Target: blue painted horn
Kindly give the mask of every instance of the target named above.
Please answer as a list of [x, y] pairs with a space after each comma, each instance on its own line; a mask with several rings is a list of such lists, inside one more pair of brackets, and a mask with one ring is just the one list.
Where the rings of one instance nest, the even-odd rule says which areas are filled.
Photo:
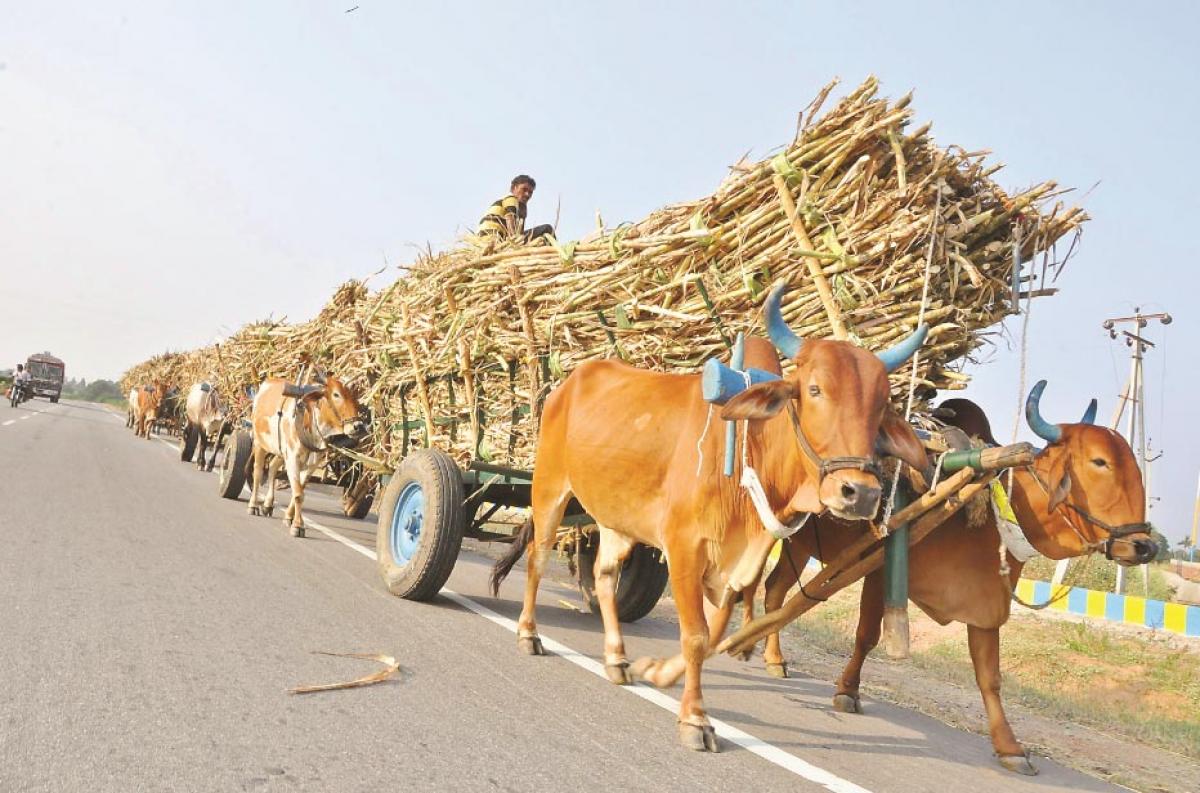
[[[701, 382], [703, 398], [709, 403], [722, 405], [746, 389], [747, 383], [742, 373], [723, 364], [714, 357], [704, 363]], [[752, 386], [764, 382], [781, 379], [777, 374], [751, 367], [745, 370]]]
[[778, 284], [770, 293], [764, 304], [764, 316], [768, 337], [780, 353], [789, 359], [793, 358], [798, 354], [803, 340], [794, 333], [787, 325], [782, 316], [781, 309], [781, 299], [786, 288], [785, 284]]
[[1025, 410], [1026, 419], [1032, 431], [1041, 438], [1050, 443], [1055, 443], [1061, 439], [1062, 431], [1060, 427], [1049, 423], [1040, 415], [1040, 400], [1047, 384], [1047, 380], [1040, 380], [1032, 388], [1026, 401]]
[[[773, 288], [764, 305], [764, 314], [767, 333], [777, 350], [787, 358], [794, 358], [800, 350], [803, 340], [788, 327], [782, 316], [781, 309], [782, 296], [786, 288], [783, 283]], [[928, 325], [921, 325], [913, 334], [892, 347], [876, 354], [888, 373], [894, 372], [908, 360], [924, 342], [929, 330]]]
[[1083, 416], [1080, 420], [1079, 424], [1093, 425], [1095, 422], [1098, 406], [1097, 400], [1094, 397], [1090, 402]]
[[877, 353], [877, 357], [882, 361], [888, 373], [892, 373], [901, 367], [911, 358], [924, 342], [929, 330], [927, 325], [921, 324], [913, 334], [884, 351]]

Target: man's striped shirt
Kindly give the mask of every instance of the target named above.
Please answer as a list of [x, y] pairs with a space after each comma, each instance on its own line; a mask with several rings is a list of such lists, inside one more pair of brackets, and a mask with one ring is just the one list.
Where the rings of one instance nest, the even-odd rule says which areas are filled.
[[479, 223], [477, 233], [481, 235], [493, 234], [505, 238], [523, 234], [526, 215], [526, 207], [514, 195], [507, 195], [491, 204]]

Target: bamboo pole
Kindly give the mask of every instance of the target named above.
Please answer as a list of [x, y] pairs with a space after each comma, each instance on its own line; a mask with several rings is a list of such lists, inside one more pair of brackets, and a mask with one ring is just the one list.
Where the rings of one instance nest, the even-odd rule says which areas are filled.
[[815, 249], [799, 216], [791, 193], [782, 175], [774, 174], [773, 182], [786, 218], [789, 222], [793, 233], [802, 248], [801, 255], [806, 264], [827, 316], [835, 339], [847, 339], [848, 335], [832, 292], [816, 258], [807, 254]]

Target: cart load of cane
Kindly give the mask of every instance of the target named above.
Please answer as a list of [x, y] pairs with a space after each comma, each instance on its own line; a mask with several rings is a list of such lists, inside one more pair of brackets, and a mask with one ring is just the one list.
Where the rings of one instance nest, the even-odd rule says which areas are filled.
[[[528, 245], [470, 238], [451, 250], [420, 256], [396, 280], [373, 292], [363, 280], [343, 284], [317, 316], [307, 322], [261, 321], [249, 324], [218, 344], [150, 359], [126, 371], [122, 383], [211, 381], [236, 396], [272, 375], [301, 381], [324, 369], [357, 387], [373, 413], [372, 434], [358, 450], [359, 462], [382, 472], [394, 470], [415, 448], [441, 448], [463, 469], [474, 461], [531, 469], [540, 413], [547, 393], [581, 361], [610, 356], [656, 370], [695, 371], [709, 358], [723, 356], [738, 333], [759, 327], [761, 301], [771, 283], [789, 283], [782, 314], [803, 336], [849, 338], [871, 349], [884, 348], [913, 331], [921, 314], [931, 330], [915, 371], [918, 405], [937, 390], [961, 389], [969, 380], [962, 367], [1020, 301], [1053, 293], [1045, 282], [1067, 258], [1056, 246], [1079, 230], [1087, 214], [1059, 201], [1065, 191], [1049, 181], [1009, 193], [993, 180], [1001, 166], [986, 160], [986, 152], [936, 146], [928, 124], [916, 123], [909, 96], [888, 100], [872, 77], [822, 113], [831, 83], [802, 114], [795, 137], [771, 157], [735, 164], [712, 196], [664, 207], [638, 223], [604, 226], [574, 242], [554, 238]], [[894, 375], [893, 394], [901, 400], [913, 371], [910, 366]]]

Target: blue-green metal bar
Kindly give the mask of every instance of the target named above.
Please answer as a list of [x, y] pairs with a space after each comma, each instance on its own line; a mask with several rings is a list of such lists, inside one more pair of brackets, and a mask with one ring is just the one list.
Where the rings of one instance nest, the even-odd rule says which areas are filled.
[[[906, 608], [908, 599], [909, 548], [909, 525], [905, 524], [891, 531], [885, 542], [885, 558], [884, 562], [885, 582], [885, 607]], [[893, 511], [899, 511], [908, 505], [909, 499], [907, 489], [902, 484], [897, 487]]]

